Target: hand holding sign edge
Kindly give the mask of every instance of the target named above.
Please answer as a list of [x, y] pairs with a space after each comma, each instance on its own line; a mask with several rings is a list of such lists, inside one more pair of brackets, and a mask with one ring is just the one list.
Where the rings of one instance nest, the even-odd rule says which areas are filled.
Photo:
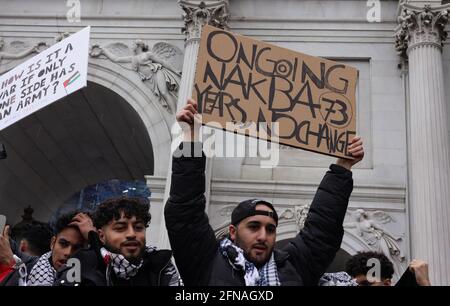
[[345, 168], [350, 171], [353, 165], [354, 165], [363, 159], [364, 155], [364, 151], [362, 138], [359, 136], [355, 136], [351, 141], [347, 151], [351, 154], [354, 159], [350, 159], [338, 158], [336, 164]]

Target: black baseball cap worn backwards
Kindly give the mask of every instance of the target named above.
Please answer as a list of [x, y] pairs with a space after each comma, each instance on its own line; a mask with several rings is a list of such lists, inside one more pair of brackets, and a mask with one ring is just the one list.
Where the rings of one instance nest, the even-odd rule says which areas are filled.
[[[272, 204], [266, 201], [259, 199], [250, 199], [241, 202], [236, 206], [232, 212], [231, 219], [231, 224], [236, 226], [239, 222], [248, 217], [258, 215], [262, 215], [271, 217], [275, 222], [278, 227], [278, 216]], [[264, 205], [272, 209], [272, 211], [256, 210], [256, 205]]]

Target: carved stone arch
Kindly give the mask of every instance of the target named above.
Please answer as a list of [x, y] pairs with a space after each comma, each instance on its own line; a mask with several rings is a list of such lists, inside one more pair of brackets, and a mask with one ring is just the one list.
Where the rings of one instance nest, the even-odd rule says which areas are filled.
[[229, 226], [230, 222], [228, 221], [222, 223], [213, 229], [214, 231], [214, 233], [217, 239], [221, 239], [226, 237], [229, 233]]
[[367, 251], [371, 251], [370, 247], [361, 239], [358, 237], [353, 233], [344, 229], [344, 236], [341, 245], [341, 249], [345, 250], [348, 254], [353, 255], [354, 255], [358, 252]]
[[280, 219], [279, 222], [277, 229], [277, 241], [281, 241], [293, 238], [298, 234], [295, 218], [292, 219]]
[[118, 71], [116, 65], [108, 62], [90, 58], [88, 66], [88, 80], [101, 85], [113, 91], [119, 95], [130, 104], [140, 117], [144, 124], [151, 140], [153, 149], [154, 163], [154, 175], [158, 175], [162, 176], [166, 175], [172, 138], [171, 137], [171, 126], [174, 121], [174, 116], [170, 116], [162, 107], [155, 96], [153, 96], [143, 82], [133, 73], [122, 69]]
[[[169, 162], [171, 139], [171, 127], [175, 120], [174, 115], [168, 114], [158, 101], [158, 99], [134, 72], [124, 69], [117, 65], [106, 60], [96, 59], [89, 57], [88, 68], [88, 81], [96, 83], [105, 87], [115, 92], [130, 104], [142, 120], [145, 126], [151, 140], [153, 149], [154, 163], [154, 175], [159, 176], [165, 176], [167, 171], [167, 166]], [[14, 68], [36, 54], [24, 58], [12, 60], [4, 63], [0, 63], [0, 75]]]

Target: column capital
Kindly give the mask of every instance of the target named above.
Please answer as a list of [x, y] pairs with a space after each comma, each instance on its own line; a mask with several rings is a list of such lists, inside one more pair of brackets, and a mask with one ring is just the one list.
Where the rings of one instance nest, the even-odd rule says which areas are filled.
[[184, 11], [183, 15], [184, 25], [182, 31], [186, 36], [186, 41], [196, 40], [200, 39], [202, 25], [208, 24], [224, 29], [224, 28], [228, 28], [227, 24], [229, 17], [228, 5], [228, 0], [208, 1], [178, 0], [178, 3]]
[[400, 14], [397, 20], [399, 24], [396, 30], [395, 37], [395, 47], [399, 55], [404, 58], [407, 58], [409, 51], [418, 46], [426, 44], [435, 46], [442, 50], [443, 43], [447, 37], [447, 32], [445, 31], [445, 27], [448, 21], [450, 9], [450, 5], [436, 6], [432, 6], [428, 4], [422, 7], [419, 7], [404, 3], [400, 8]]

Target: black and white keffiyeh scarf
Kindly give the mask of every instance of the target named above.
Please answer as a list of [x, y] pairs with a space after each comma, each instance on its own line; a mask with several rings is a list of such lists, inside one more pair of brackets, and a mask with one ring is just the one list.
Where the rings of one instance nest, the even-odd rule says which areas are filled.
[[[133, 277], [138, 273], [140, 268], [141, 268], [143, 263], [143, 258], [136, 264], [131, 263], [121, 254], [113, 253], [107, 250], [103, 247], [100, 251], [102, 256], [104, 260], [107, 265], [107, 275], [109, 269], [113, 269], [114, 272], [117, 277], [123, 279], [128, 280]], [[150, 253], [157, 249], [154, 247], [146, 247], [145, 252]]]
[[[119, 278], [123, 279], [128, 280], [136, 275], [139, 271], [143, 264], [143, 258], [136, 264], [131, 263], [121, 254], [113, 253], [102, 247], [100, 251], [104, 261], [107, 267], [106, 272], [107, 285], [112, 285], [110, 275], [111, 277], [111, 269], [113, 270], [115, 275]], [[164, 269], [164, 273], [171, 277], [170, 281], [169, 286], [177, 286], [181, 285], [181, 281], [179, 277], [178, 273], [174, 265], [170, 261]], [[145, 251], [147, 253], [151, 253], [157, 250], [157, 248], [153, 246], [146, 246]]]
[[319, 282], [319, 286], [358, 286], [358, 284], [350, 275], [345, 272], [337, 272], [335, 273], [326, 273], [320, 278]]
[[225, 238], [220, 243], [220, 250], [223, 256], [225, 256], [228, 260], [233, 269], [243, 272], [246, 286], [280, 286], [277, 268], [274, 258], [274, 253], [272, 252], [270, 259], [266, 264], [259, 269], [245, 258], [243, 250], [235, 245], [231, 240]]
[[26, 285], [29, 286], [51, 286], [54, 284], [56, 277], [56, 271], [50, 262], [51, 258], [51, 250], [41, 256], [31, 270]]

